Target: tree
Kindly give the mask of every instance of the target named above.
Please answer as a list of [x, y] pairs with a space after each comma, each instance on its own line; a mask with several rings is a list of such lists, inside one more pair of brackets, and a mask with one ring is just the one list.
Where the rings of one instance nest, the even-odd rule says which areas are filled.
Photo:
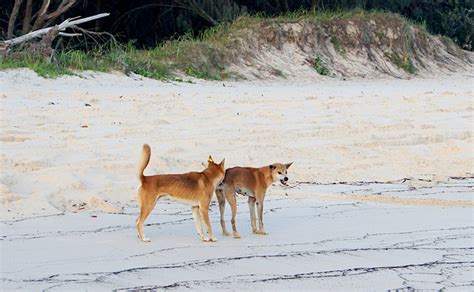
[[[51, 25], [57, 18], [65, 13], [77, 3], [77, 0], [63, 0], [56, 6], [50, 2], [52, 0], [43, 0], [42, 4], [34, 15], [35, 15], [35, 20], [32, 26], [31, 24], [32, 20], [33, 4], [33, 0], [27, 0], [23, 18], [21, 34], [26, 34], [32, 31], [40, 29]], [[22, 0], [15, 0], [8, 22], [8, 26], [6, 39], [12, 39], [15, 35], [15, 29], [17, 26], [17, 18], [23, 2]]]

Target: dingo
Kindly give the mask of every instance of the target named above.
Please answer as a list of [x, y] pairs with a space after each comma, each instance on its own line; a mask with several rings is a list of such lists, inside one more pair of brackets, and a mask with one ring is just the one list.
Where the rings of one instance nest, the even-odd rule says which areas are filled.
[[[236, 229], [235, 220], [237, 204], [236, 201], [236, 193], [243, 195], [248, 196], [248, 203], [250, 211], [251, 226], [254, 234], [267, 234], [264, 229], [263, 218], [263, 203], [267, 189], [272, 183], [279, 179], [283, 185], [287, 185], [288, 178], [287, 175], [287, 170], [293, 163], [284, 164], [276, 163], [271, 165], [258, 168], [244, 167], [235, 167], [226, 170], [225, 177], [221, 184], [219, 184], [216, 190], [216, 195], [219, 203], [220, 215], [220, 219], [222, 230], [224, 235], [229, 235], [226, 229], [224, 219], [225, 201], [227, 200], [231, 206], [232, 216], [231, 220], [234, 238], [241, 238]], [[259, 229], [256, 228], [255, 203], [257, 203], [259, 223]]]
[[[148, 176], [144, 176], [143, 172], [150, 160], [151, 152], [150, 146], [144, 143], [141, 160], [138, 171], [138, 177], [141, 183], [138, 192], [138, 203], [140, 210], [140, 214], [136, 221], [136, 225], [139, 238], [146, 243], [151, 240], [145, 237], [143, 231], [143, 224], [155, 206], [158, 199], [168, 195], [171, 199], [191, 205], [191, 208], [197, 231], [203, 241], [216, 241], [211, 228], [208, 212], [213, 193], [217, 185], [223, 180], [225, 172], [224, 167], [224, 158], [220, 164], [215, 164], [211, 156], [209, 156], [207, 168], [200, 172], [193, 172], [182, 174], [168, 174]], [[203, 232], [201, 222], [201, 216], [207, 227], [209, 237], [206, 237]]]

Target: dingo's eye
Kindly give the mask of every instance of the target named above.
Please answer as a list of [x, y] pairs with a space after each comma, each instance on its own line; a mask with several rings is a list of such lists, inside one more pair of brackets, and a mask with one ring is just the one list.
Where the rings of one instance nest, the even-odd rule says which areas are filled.
[[277, 173], [281, 175], [283, 173], [279, 172]]

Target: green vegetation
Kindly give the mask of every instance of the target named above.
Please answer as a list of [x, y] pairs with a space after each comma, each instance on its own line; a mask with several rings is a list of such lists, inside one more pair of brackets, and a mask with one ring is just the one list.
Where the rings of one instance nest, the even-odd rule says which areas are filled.
[[[86, 52], [79, 50], [65, 48], [57, 51], [52, 59], [29, 53], [27, 49], [14, 52], [10, 58], [0, 58], [0, 69], [26, 67], [33, 70], [43, 77], [55, 77], [66, 74], [72, 74], [76, 70], [110, 71], [117, 70], [127, 73], [132, 72], [143, 76], [160, 80], [174, 79], [175, 72], [182, 72], [193, 77], [214, 80], [236, 77], [225, 71], [225, 51], [239, 46], [239, 41], [247, 35], [246, 30], [270, 22], [306, 21], [325, 22], [355, 15], [373, 14], [378, 12], [365, 13], [360, 11], [305, 11], [301, 10], [289, 13], [273, 18], [266, 18], [262, 14], [254, 16], [242, 16], [230, 23], [221, 23], [203, 32], [195, 38], [187, 34], [174, 40], [166, 41], [151, 49], [138, 49], [131, 43], [124, 45], [114, 42]], [[326, 68], [321, 63], [320, 68]], [[324, 74], [324, 69], [320, 69]]]
[[330, 71], [329, 70], [326, 66], [326, 62], [322, 60], [319, 54], [317, 54], [314, 60], [313, 68], [321, 75], [328, 76], [330, 75]]
[[[27, 49], [20, 49], [12, 54], [9, 58], [0, 58], [0, 70], [5, 69], [25, 67], [33, 70], [41, 76], [53, 78], [65, 74], [72, 74], [76, 70], [88, 70], [105, 72], [115, 70], [127, 73], [132, 72], [139, 75], [159, 80], [181, 80], [174, 77], [177, 71], [182, 72], [190, 76], [203, 79], [214, 80], [235, 77], [226, 72], [219, 56], [219, 50], [229, 45], [228, 36], [230, 29], [230, 24], [220, 24], [193, 38], [188, 35], [182, 36], [177, 39], [164, 42], [151, 49], [138, 49], [131, 43], [124, 45], [114, 42], [86, 52], [79, 50], [71, 50], [65, 49], [57, 51], [52, 59], [29, 53]], [[241, 29], [249, 24], [241, 19], [235, 21], [232, 25], [232, 30], [238, 35]]]
[[50, 60], [38, 55], [33, 55], [26, 52], [16, 52], [14, 58], [0, 59], [0, 70], [12, 68], [25, 67], [32, 69], [41, 76], [46, 77], [55, 77], [66, 74], [72, 74], [76, 70], [88, 70], [105, 72], [117, 70], [126, 73], [130, 72], [147, 77], [160, 80], [174, 79], [172, 72], [175, 69], [183, 69], [188, 75], [206, 79], [218, 79], [219, 77], [200, 66], [193, 67], [192, 63], [186, 63], [188, 67], [181, 67], [177, 64], [168, 61], [173, 55], [175, 60], [180, 60], [184, 62], [185, 57], [179, 58], [179, 53], [182, 48], [179, 41], [173, 41], [173, 44], [163, 44], [154, 49], [148, 50], [141, 50], [137, 49], [132, 45], [117, 45], [107, 50], [93, 51], [86, 52], [78, 50], [70, 50], [60, 51]]
[[[229, 23], [243, 15], [252, 15], [258, 18], [279, 18], [285, 21], [297, 21], [302, 18], [315, 17], [320, 21], [341, 18], [353, 8], [366, 11], [379, 10], [400, 14], [413, 21], [424, 23], [430, 32], [447, 36], [464, 49], [473, 50], [472, 42], [473, 38], [474, 1], [470, 0], [314, 0], [259, 0], [255, 1], [241, 0], [146, 0], [132, 1], [110, 0], [29, 1], [3, 1], [1, 6], [3, 18], [0, 22], [0, 39], [5, 39], [11, 36], [19, 36], [28, 32], [34, 27], [38, 29], [48, 25], [54, 25], [68, 17], [80, 15], [85, 17], [95, 13], [108, 12], [110, 17], [97, 21], [93, 26], [96, 32], [104, 32], [118, 37], [120, 42], [125, 43], [132, 41], [138, 48], [154, 48], [156, 44], [177, 36], [190, 35], [194, 37], [209, 28], [224, 23]], [[80, 37], [70, 42], [84, 50], [89, 46]], [[41, 10], [47, 11], [45, 17], [38, 17]], [[62, 9], [65, 3], [72, 3], [67, 10]], [[45, 10], [41, 7], [43, 3], [50, 8]], [[60, 13], [51, 13], [57, 9]], [[16, 15], [11, 19], [7, 18]]]
[[283, 22], [298, 22], [304, 20], [304, 21], [321, 22], [329, 22], [329, 21], [342, 19], [356, 15], [360, 16], [364, 15], [371, 15], [382, 12], [376, 11], [363, 11], [359, 9], [346, 9], [328, 10], [324, 9], [316, 10], [304, 10], [302, 9], [278, 15], [274, 17], [269, 18], [260, 13], [260, 19], [271, 19], [272, 21]]
[[145, 60], [146, 56], [140, 57], [141, 54], [134, 53], [135, 49], [129, 51], [124, 47], [118, 47], [105, 52], [100, 52], [94, 51], [86, 53], [78, 50], [60, 51], [50, 60], [42, 56], [20, 51], [15, 53], [14, 58], [4, 59], [0, 60], [0, 69], [5, 69], [23, 67], [30, 68], [43, 77], [55, 77], [66, 74], [73, 74], [74, 70], [89, 70], [107, 72], [105, 71], [119, 70], [124, 72], [128, 72], [132, 71], [141, 75], [157, 79], [164, 79], [170, 76], [166, 74], [167, 69], [162, 66], [152, 66], [150, 61]]
[[[272, 18], [268, 18], [262, 15], [250, 16], [242, 16], [236, 19], [231, 23], [221, 23], [207, 30], [195, 37], [187, 34], [176, 39], [166, 41], [151, 49], [137, 49], [135, 45], [131, 43], [125, 45], [115, 42], [107, 44], [86, 52], [74, 49], [58, 49], [52, 59], [30, 54], [26, 50], [13, 52], [10, 58], [0, 58], [0, 70], [9, 68], [28, 67], [44, 77], [54, 77], [65, 74], [74, 74], [74, 70], [112, 71], [131, 72], [147, 77], [160, 80], [182, 80], [176, 78], [178, 72], [192, 77], [211, 80], [216, 80], [240, 77], [226, 71], [225, 66], [241, 58], [240, 51], [250, 31], [259, 32], [263, 28], [279, 23], [298, 22], [309, 22], [328, 27], [339, 27], [344, 24], [343, 20], [349, 20], [361, 29], [361, 36], [350, 39], [343, 35], [338, 34], [340, 30], [334, 32], [329, 40], [337, 51], [344, 55], [348, 46], [354, 46], [359, 42], [368, 48], [378, 41], [385, 38], [384, 31], [374, 31], [368, 23], [373, 20], [377, 20], [377, 26], [386, 22], [387, 26], [399, 25], [403, 22], [402, 37], [403, 41], [397, 45], [401, 46], [394, 52], [404, 52], [400, 54], [389, 52], [386, 56], [390, 61], [409, 73], [415, 73], [416, 69], [412, 62], [413, 54], [412, 50], [415, 37], [414, 31], [404, 18], [394, 14], [377, 11], [357, 10], [309, 11], [299, 10]], [[322, 75], [329, 76], [333, 75], [319, 53], [310, 61], [315, 70]], [[274, 75], [284, 77], [283, 72], [275, 69]]]
[[416, 68], [413, 64], [411, 58], [408, 56], [404, 56], [402, 57], [394, 53], [393, 53], [388, 56], [391, 61], [400, 68], [407, 72], [408, 73], [413, 74], [415, 73], [417, 69]]
[[71, 74], [72, 72], [66, 68], [52, 62], [46, 62], [42, 57], [26, 54], [19, 58], [2, 60], [0, 58], [0, 70], [16, 68], [29, 68], [36, 72], [39, 75], [45, 77], [57, 77], [61, 75]]

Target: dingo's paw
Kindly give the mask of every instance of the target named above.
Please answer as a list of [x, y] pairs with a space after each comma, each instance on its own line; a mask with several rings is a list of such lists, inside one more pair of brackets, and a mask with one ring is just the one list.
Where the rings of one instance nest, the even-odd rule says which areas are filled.
[[269, 235], [267, 232], [259, 230], [259, 231], [254, 232], [255, 234], [260, 235]]

